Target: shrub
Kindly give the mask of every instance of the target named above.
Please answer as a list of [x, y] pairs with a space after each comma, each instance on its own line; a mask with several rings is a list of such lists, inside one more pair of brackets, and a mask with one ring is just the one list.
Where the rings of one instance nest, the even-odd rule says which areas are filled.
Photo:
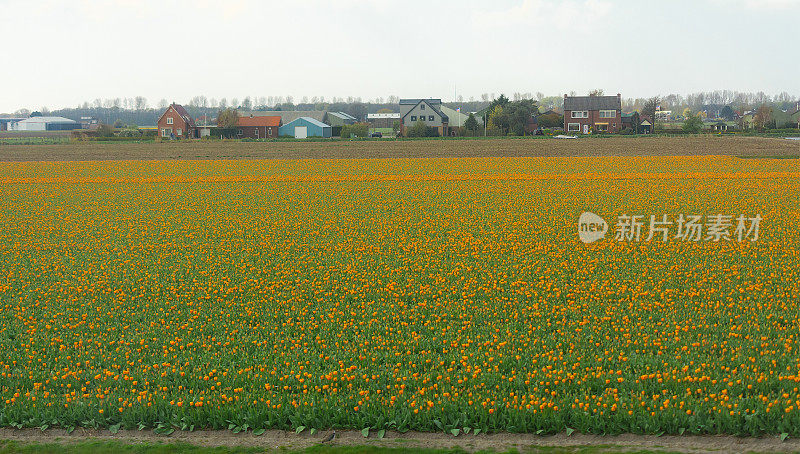
[[702, 120], [697, 116], [688, 116], [682, 125], [682, 130], [687, 133], [696, 134], [701, 132], [703, 125]]
[[418, 120], [415, 124], [406, 130], [406, 136], [414, 138], [415, 137], [435, 137], [439, 136], [437, 128], [427, 126], [424, 122]]
[[114, 129], [112, 126], [105, 124], [100, 124], [96, 131], [98, 137], [112, 137], [114, 134]]
[[118, 137], [137, 138], [141, 137], [142, 133], [137, 129], [126, 129], [119, 131], [117, 134]]
[[364, 138], [368, 137], [369, 123], [356, 123], [352, 125], [345, 125], [341, 127], [340, 137], [344, 138], [352, 138], [350, 137]]
[[555, 114], [550, 114], [546, 115], [540, 115], [536, 118], [538, 122], [541, 127], [548, 128], [554, 127], [563, 126], [563, 116]]

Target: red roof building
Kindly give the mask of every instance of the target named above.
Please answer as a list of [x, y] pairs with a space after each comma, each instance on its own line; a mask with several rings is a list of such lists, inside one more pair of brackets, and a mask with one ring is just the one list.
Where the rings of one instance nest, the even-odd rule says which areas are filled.
[[278, 130], [281, 125], [281, 116], [245, 116], [239, 118], [237, 122], [237, 138], [251, 138], [255, 139], [274, 138], [278, 138]]
[[197, 138], [197, 131], [195, 122], [183, 106], [173, 103], [166, 110], [159, 119], [157, 123], [159, 136], [163, 138], [174, 139]]

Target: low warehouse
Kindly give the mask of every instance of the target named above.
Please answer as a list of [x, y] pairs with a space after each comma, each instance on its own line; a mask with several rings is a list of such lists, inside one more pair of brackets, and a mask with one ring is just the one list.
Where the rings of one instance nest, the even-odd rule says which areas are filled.
[[255, 139], [272, 138], [278, 137], [281, 120], [281, 116], [251, 116], [249, 117], [240, 117], [237, 121], [237, 137], [242, 138], [251, 138]]
[[304, 138], [311, 137], [321, 137], [330, 138], [332, 135], [332, 130], [331, 126], [325, 124], [313, 118], [307, 117], [300, 117], [280, 127], [279, 132], [279, 136], [284, 137]]
[[67, 131], [81, 128], [81, 125], [76, 121], [62, 117], [40, 116], [32, 117], [13, 123], [8, 124], [8, 129], [11, 131]]

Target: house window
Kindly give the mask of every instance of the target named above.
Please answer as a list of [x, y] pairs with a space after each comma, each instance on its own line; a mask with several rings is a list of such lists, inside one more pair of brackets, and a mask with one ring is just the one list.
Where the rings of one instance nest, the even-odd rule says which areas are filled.
[[170, 128], [166, 128], [162, 129], [162, 137], [168, 137], [171, 135], [172, 131], [172, 129]]
[[411, 116], [411, 121], [413, 122], [417, 120], [417, 117], [415, 116]]
[[182, 130], [181, 128], [177, 128], [176, 130], [176, 134], [177, 136], [181, 136], [182, 134]]
[[608, 130], [608, 124], [606, 123], [600, 123], [596, 124], [596, 127], [599, 132], [607, 132]]
[[429, 122], [430, 121], [434, 121], [434, 115], [433, 117], [432, 115], [428, 117]]
[[613, 123], [613, 128], [616, 128], [617, 126], [617, 124], [615, 123]]
[[243, 135], [243, 130], [241, 129], [239, 129], [237, 133], [237, 135]]
[[425, 104], [421, 104], [420, 106], [420, 110], [425, 110]]
[[572, 111], [571, 114], [571, 118], [588, 118], [588, 111]]
[[600, 110], [599, 113], [599, 117], [602, 118], [616, 118], [616, 110]]
[[579, 132], [580, 130], [580, 124], [578, 123], [569, 123], [568, 126], [568, 131], [575, 132]]
[[173, 119], [172, 117], [168, 117], [167, 119], [167, 123], [168, 125], [172, 125], [174, 120]]

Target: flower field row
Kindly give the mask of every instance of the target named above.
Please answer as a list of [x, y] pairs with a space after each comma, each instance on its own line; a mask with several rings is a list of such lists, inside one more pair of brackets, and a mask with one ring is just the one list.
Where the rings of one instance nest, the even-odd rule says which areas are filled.
[[[800, 181], [792, 161], [685, 158], [444, 159], [305, 162], [256, 161], [3, 164], [0, 168], [0, 377], [0, 426], [211, 428], [361, 428], [437, 431], [469, 430], [547, 433], [570, 428], [589, 433], [800, 433], [800, 361], [798, 296], [800, 292]], [[608, 240], [585, 245], [577, 239], [577, 216], [587, 210], [613, 218], [622, 213], [760, 214], [763, 218], [759, 241], [737, 243], [620, 243]]]

